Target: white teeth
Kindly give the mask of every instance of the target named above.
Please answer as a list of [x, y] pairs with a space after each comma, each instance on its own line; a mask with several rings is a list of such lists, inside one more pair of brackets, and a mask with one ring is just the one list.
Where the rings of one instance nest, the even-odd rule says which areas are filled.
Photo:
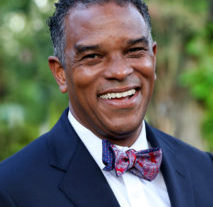
[[136, 90], [134, 89], [129, 90], [124, 92], [116, 93], [108, 93], [100, 96], [100, 98], [107, 99], [118, 98], [130, 96], [135, 94], [136, 92]]

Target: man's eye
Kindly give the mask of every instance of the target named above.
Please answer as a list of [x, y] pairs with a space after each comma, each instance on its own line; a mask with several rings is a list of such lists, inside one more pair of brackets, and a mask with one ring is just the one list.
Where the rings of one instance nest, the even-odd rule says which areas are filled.
[[126, 51], [128, 52], [126, 53], [128, 58], [140, 58], [144, 56], [146, 51], [147, 51], [147, 49], [143, 47], [132, 47], [134, 48], [130, 48]]
[[146, 49], [142, 47], [133, 47], [135, 48], [131, 48], [128, 50], [128, 54], [129, 53], [135, 52], [146, 51]]
[[93, 53], [95, 54], [89, 54], [84, 56], [82, 59], [94, 59], [100, 57], [100, 55]]

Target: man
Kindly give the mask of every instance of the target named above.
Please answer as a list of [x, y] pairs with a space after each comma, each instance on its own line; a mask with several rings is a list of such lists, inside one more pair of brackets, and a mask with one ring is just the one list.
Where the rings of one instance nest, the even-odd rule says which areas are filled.
[[153, 128], [144, 122], [144, 118], [152, 93], [155, 79], [156, 43], [152, 41], [150, 20], [146, 5], [139, 0], [100, 0], [82, 1], [60, 0], [56, 5], [56, 11], [49, 23], [50, 29], [56, 55], [49, 57], [49, 65], [62, 93], [68, 92], [69, 98], [69, 109], [65, 110], [60, 119], [51, 131], [37, 139], [17, 154], [1, 163], [0, 168], [0, 207], [84, 207], [88, 206], [95, 207], [137, 207], [141, 206], [152, 207], [212, 207], [213, 183], [213, 165], [212, 156], [187, 145]]

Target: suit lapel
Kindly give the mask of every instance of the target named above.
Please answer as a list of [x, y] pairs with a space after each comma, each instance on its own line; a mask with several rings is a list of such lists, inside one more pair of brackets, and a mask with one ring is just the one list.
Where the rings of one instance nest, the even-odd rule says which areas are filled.
[[49, 161], [51, 166], [60, 170], [64, 171], [64, 175], [62, 180], [59, 186], [60, 190], [78, 207], [86, 207], [90, 206], [97, 207], [107, 207], [111, 206], [116, 207], [120, 207], [114, 195], [103, 174], [98, 166], [92, 157], [71, 126], [67, 118], [68, 109], [66, 110], [59, 121], [50, 133], [52, 133], [51, 139], [49, 139], [50, 158]]
[[157, 130], [152, 128], [148, 125], [146, 125], [147, 136], [149, 141], [153, 147], [158, 146], [162, 147], [163, 153], [163, 159], [161, 169], [167, 188], [170, 199], [171, 205], [173, 207], [193, 207], [194, 205], [193, 191], [192, 187], [192, 183], [189, 172], [188, 173], [187, 168], [189, 166], [184, 166], [181, 161], [181, 160], [178, 159], [178, 153], [176, 153], [175, 148], [175, 141], [171, 140], [172, 138], [162, 133]]
[[97, 207], [110, 207], [108, 206], [118, 207], [119, 205], [113, 193], [101, 171], [87, 150], [82, 143], [79, 143], [75, 154], [72, 159], [70, 166], [60, 186], [61, 190], [79, 207], [86, 207], [90, 206]]

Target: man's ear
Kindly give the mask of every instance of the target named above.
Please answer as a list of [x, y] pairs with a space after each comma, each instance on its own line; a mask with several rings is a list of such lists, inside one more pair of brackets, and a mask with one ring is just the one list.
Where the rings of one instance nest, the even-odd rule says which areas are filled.
[[66, 93], [67, 91], [67, 85], [65, 71], [62, 65], [59, 60], [56, 56], [51, 56], [48, 58], [48, 62], [50, 70], [51, 70], [54, 77], [58, 85], [60, 90], [62, 93]]
[[157, 43], [155, 42], [153, 42], [152, 49], [153, 54], [154, 58], [154, 62], [155, 74], [155, 81], [157, 79], [156, 70], [156, 63], [157, 49]]

